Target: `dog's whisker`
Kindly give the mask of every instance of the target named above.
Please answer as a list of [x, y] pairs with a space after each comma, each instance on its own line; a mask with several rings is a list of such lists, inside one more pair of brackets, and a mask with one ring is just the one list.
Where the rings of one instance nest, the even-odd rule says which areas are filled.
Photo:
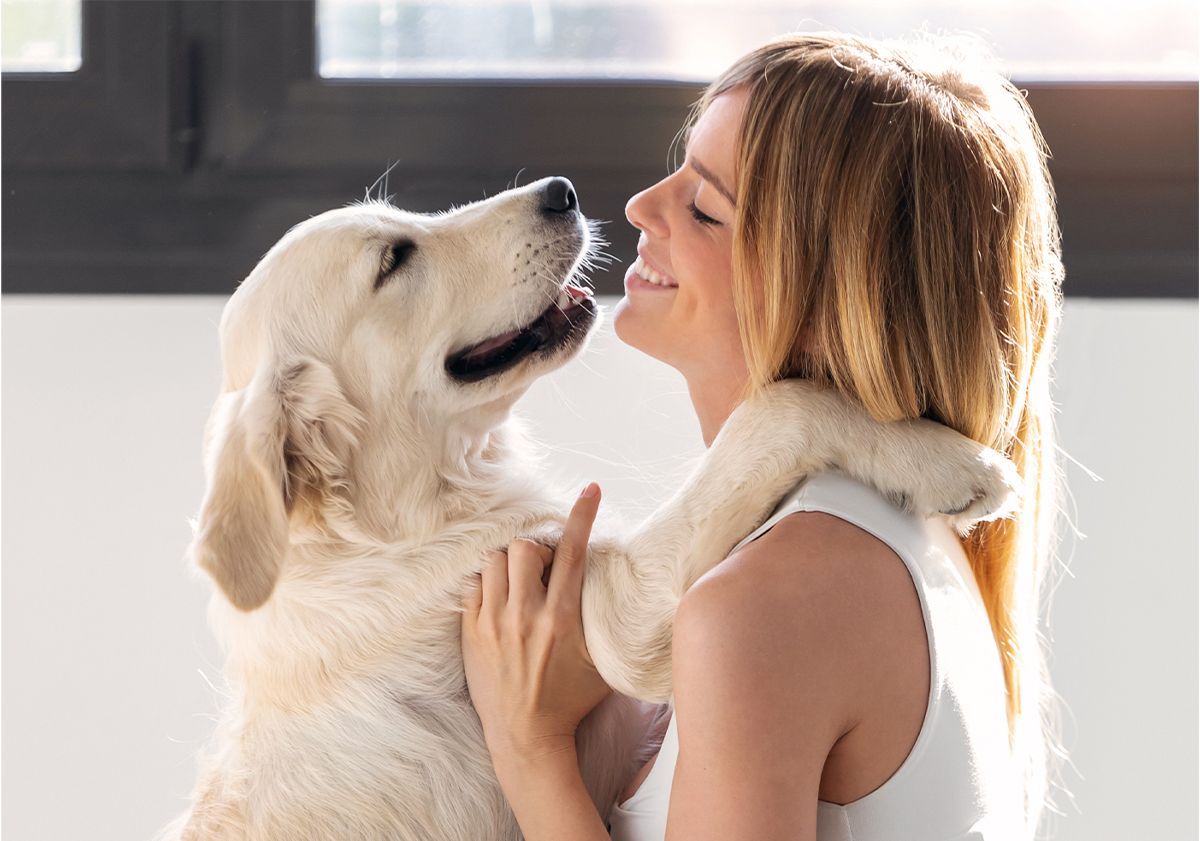
[[611, 379], [611, 378], [597, 371], [589, 365], [584, 357], [580, 356], [577, 361], [577, 363], [589, 371], [592, 375], [602, 379]]
[[[550, 273], [549, 268], [545, 266], [540, 266], [538, 277], [549, 281], [560, 289], [561, 289], [559, 278], [554, 274]], [[566, 278], [566, 283], [573, 283], [577, 281], [581, 281], [580, 285], [592, 290], [594, 288], [589, 279], [581, 275], [576, 271]], [[562, 314], [566, 315], [566, 311], [559, 305], [557, 296], [544, 288], [540, 290]]]
[[[552, 294], [547, 290], [539, 286], [539, 290], [550, 302], [553, 305], [559, 310], [559, 312], [565, 315], [565, 312], [559, 304], [556, 296]], [[553, 281], [553, 277], [547, 274], [543, 276], [549, 280]], [[540, 278], [543, 275], [539, 275]]]
[[198, 668], [197, 670], [207, 686], [219, 697], [226, 699], [230, 698], [231, 696], [221, 689], [217, 687], [214, 683], [203, 670]]
[[[608, 467], [613, 467], [640, 472], [640, 466], [626, 458], [619, 460], [606, 459], [596, 454], [595, 449], [576, 449], [565, 444], [546, 444], [546, 451], [554, 453], [561, 453], [584, 457], [588, 460], [601, 463]], [[594, 447], [601, 442], [589, 440], [580, 443], [588, 447]]]
[[614, 261], [621, 262], [616, 256], [605, 252], [595, 252], [595, 253], [584, 255], [581, 259], [581, 263], [594, 267], [593, 261], [608, 264]]

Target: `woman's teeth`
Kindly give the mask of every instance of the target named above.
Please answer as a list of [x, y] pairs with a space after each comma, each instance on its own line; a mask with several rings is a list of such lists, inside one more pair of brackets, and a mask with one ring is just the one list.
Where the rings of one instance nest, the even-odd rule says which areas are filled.
[[651, 283], [666, 287], [677, 288], [678, 284], [673, 282], [650, 267], [642, 259], [640, 254], [632, 265], [633, 271], [641, 277]]

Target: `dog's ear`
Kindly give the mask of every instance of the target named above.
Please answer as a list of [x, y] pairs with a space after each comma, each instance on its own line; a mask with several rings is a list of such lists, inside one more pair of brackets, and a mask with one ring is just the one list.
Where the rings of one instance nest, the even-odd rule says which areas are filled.
[[205, 436], [208, 485], [188, 551], [194, 565], [210, 574], [229, 600], [242, 611], [254, 610], [266, 602], [275, 586], [289, 542], [289, 516], [301, 494], [320, 493], [345, 482], [345, 469], [362, 421], [359, 413], [345, 398], [331, 369], [315, 359], [302, 359], [283, 365], [263, 365], [245, 388], [223, 394], [214, 407]]

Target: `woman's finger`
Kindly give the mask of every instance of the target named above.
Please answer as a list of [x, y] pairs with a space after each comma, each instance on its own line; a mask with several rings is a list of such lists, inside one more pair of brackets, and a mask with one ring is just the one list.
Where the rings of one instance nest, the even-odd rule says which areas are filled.
[[525, 538], [516, 538], [509, 544], [508, 555], [509, 587], [509, 601], [539, 605], [544, 602], [547, 590], [543, 584], [543, 574], [554, 558], [553, 550], [535, 541]]
[[587, 557], [588, 542], [600, 501], [600, 487], [592, 481], [584, 490], [575, 502], [569, 515], [560, 541], [555, 553], [548, 591], [548, 602], [552, 604], [569, 604], [578, 607]]
[[490, 550], [485, 553], [485, 558], [488, 562], [482, 572], [483, 611], [502, 611], [508, 600], [508, 560], [506, 552], [502, 550]]
[[462, 602], [465, 617], [472, 618], [476, 617], [481, 608], [483, 599], [482, 579], [479, 573], [470, 575], [464, 586]]

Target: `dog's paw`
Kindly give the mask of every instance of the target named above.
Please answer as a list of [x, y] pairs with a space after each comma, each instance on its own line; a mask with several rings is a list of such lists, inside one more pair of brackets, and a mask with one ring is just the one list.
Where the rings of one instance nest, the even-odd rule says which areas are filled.
[[936, 421], [921, 419], [885, 423], [873, 419], [857, 402], [843, 397], [834, 389], [801, 379], [775, 381], [734, 410], [708, 453], [714, 459], [727, 449], [731, 466], [745, 471], [752, 464], [761, 475], [797, 476], [833, 467], [842, 469], [879, 489], [899, 507], [923, 516], [945, 515], [958, 532], [965, 535], [976, 522], [1003, 518], [1016, 509], [1023, 482], [1014, 464], [1006, 456]]
[[1016, 466], [1002, 454], [933, 421], [919, 421], [929, 425], [920, 432], [925, 440], [921, 462], [910, 475], [914, 479], [909, 488], [898, 492], [903, 507], [926, 516], [944, 514], [960, 534], [965, 534], [977, 522], [1003, 518], [1014, 511], [1020, 499], [1022, 480]]

